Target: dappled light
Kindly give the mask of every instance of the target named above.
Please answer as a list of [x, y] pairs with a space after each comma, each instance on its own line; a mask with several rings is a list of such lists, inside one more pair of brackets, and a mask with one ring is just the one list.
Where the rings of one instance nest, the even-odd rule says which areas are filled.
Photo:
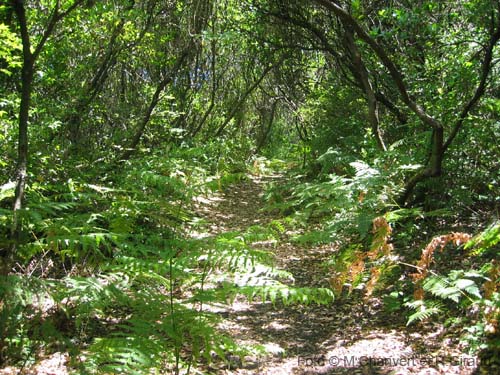
[[485, 375], [500, 373], [500, 63], [500, 6], [497, 0], [432, 1], [302, 0], [9, 0], [0, 2], [0, 375], [106, 375], [110, 374], [235, 375], [323, 374], [404, 375]]

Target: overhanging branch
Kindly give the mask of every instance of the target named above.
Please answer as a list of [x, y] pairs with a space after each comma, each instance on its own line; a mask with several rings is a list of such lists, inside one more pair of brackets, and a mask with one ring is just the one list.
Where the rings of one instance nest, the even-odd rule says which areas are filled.
[[369, 45], [389, 72], [390, 75], [401, 95], [403, 101], [425, 124], [430, 126], [435, 129], [443, 129], [442, 125], [438, 120], [426, 113], [424, 109], [410, 97], [402, 74], [399, 69], [386, 52], [385, 49], [362, 28], [353, 16], [346, 11], [338, 4], [334, 1], [326, 0], [313, 0], [318, 4], [333, 12], [341, 21], [343, 23], [351, 27], [355, 31], [359, 38]]

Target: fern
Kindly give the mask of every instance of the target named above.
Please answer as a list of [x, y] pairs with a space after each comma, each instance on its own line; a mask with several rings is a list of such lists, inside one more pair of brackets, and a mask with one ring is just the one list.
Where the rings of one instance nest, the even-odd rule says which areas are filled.
[[417, 300], [405, 303], [404, 305], [412, 310], [416, 311], [408, 317], [407, 326], [417, 321], [423, 321], [428, 319], [432, 316], [440, 314], [444, 311], [444, 306], [442, 302], [438, 301], [432, 301]]
[[314, 303], [321, 305], [332, 303], [335, 297], [334, 294], [330, 289], [324, 288], [301, 288], [284, 285], [275, 281], [269, 284], [271, 285], [253, 286], [247, 286], [239, 288], [238, 292], [246, 296], [251, 300], [254, 300], [257, 296], [263, 302], [269, 301], [274, 304], [280, 301], [281, 302], [286, 305], [295, 304], [301, 304], [308, 305]]
[[[194, 217], [188, 208], [191, 197], [205, 191], [208, 172], [181, 159], [164, 159], [151, 157], [145, 161], [132, 161], [124, 166], [125, 183], [71, 180], [60, 186], [33, 186], [29, 193], [32, 205], [24, 212], [23, 225], [27, 235], [19, 253], [24, 255], [24, 262], [39, 262], [49, 257], [56, 262], [54, 278], [43, 282], [43, 294], [50, 303], [52, 313], [60, 315], [65, 323], [55, 332], [62, 337], [71, 336], [82, 346], [71, 348], [75, 353], [83, 347], [81, 368], [82, 372], [144, 374], [153, 372], [168, 373], [213, 360], [213, 354], [224, 360], [228, 352], [240, 354], [244, 351], [216, 328], [220, 317], [207, 312], [209, 304], [229, 303], [237, 295], [285, 304], [330, 303], [334, 298], [330, 289], [296, 288], [291, 274], [275, 268], [269, 245], [277, 242], [286, 229], [283, 221], [276, 221], [266, 226], [254, 226], [243, 232], [235, 232], [199, 239], [190, 239], [185, 236], [186, 224]], [[1, 309], [0, 320], [2, 333], [18, 332], [25, 334], [27, 329], [18, 327], [13, 319], [30, 320], [22, 311], [28, 303], [20, 302], [7, 309]], [[220, 187], [244, 180], [245, 174], [221, 171]], [[322, 198], [332, 196], [331, 183], [314, 189]], [[309, 209], [315, 215], [323, 210], [314, 202]], [[33, 343], [28, 340], [18, 346], [32, 349]], [[10, 212], [0, 219], [8, 223]], [[6, 346], [6, 339], [1, 339], [0, 345]]]
[[[424, 300], [424, 291], [430, 293], [436, 298], [452, 301], [461, 313], [465, 309], [473, 308], [477, 317], [471, 321], [471, 325], [465, 328], [465, 333], [461, 340], [467, 343], [471, 352], [497, 345], [490, 337], [495, 337], [498, 331], [498, 323], [500, 315], [500, 295], [498, 287], [500, 278], [500, 268], [497, 261], [493, 259], [478, 270], [452, 270], [445, 276], [439, 275], [432, 271], [427, 269], [431, 263], [432, 253], [436, 248], [443, 248], [449, 240], [462, 243], [471, 236], [453, 233], [449, 235], [435, 237], [424, 251], [420, 263], [425, 269], [425, 273], [432, 273], [423, 279], [421, 275], [422, 269], [418, 277], [421, 282], [421, 287], [415, 290], [416, 300], [410, 302], [405, 305], [417, 311], [409, 316], [408, 324], [426, 319], [433, 315], [444, 311], [444, 306], [441, 301]], [[474, 237], [465, 245], [466, 249], [472, 249], [471, 256], [484, 256], [498, 244], [498, 223], [495, 223], [478, 235]], [[452, 311], [449, 305], [447, 311]]]
[[327, 230], [321, 229], [323, 230], [312, 230], [300, 235], [293, 236], [292, 241], [298, 244], [303, 245], [316, 245], [330, 243], [332, 240], [332, 235], [331, 230]]
[[[116, 374], [143, 374], [149, 372], [146, 370], [168, 358], [162, 358], [166, 354], [162, 353], [162, 346], [151, 337], [144, 337], [133, 330], [122, 337], [109, 337], [98, 339], [95, 342], [89, 349], [90, 359], [86, 364], [92, 369], [101, 372], [110, 372]], [[171, 357], [168, 362], [172, 362], [173, 358]]]
[[493, 223], [487, 228], [479, 234], [471, 239], [465, 246], [466, 250], [472, 249], [472, 255], [482, 255], [489, 250], [493, 250], [500, 241], [500, 221], [497, 220]]
[[434, 254], [436, 250], [443, 251], [446, 245], [451, 242], [457, 246], [459, 246], [466, 243], [470, 240], [471, 236], [466, 233], [454, 232], [449, 234], [436, 236], [432, 239], [422, 251], [421, 258], [417, 264], [417, 268], [418, 272], [412, 275], [414, 281], [418, 281], [423, 279], [426, 277], [429, 268], [434, 259]]
[[479, 288], [476, 282], [473, 278], [482, 279], [486, 279], [482, 274], [475, 272], [467, 272], [460, 270], [458, 271], [451, 271], [447, 277], [431, 276], [425, 279], [422, 286], [425, 291], [429, 292], [435, 296], [445, 299], [449, 299], [457, 303], [459, 302], [462, 297], [465, 297], [472, 301], [472, 297], [478, 298], [482, 298]]

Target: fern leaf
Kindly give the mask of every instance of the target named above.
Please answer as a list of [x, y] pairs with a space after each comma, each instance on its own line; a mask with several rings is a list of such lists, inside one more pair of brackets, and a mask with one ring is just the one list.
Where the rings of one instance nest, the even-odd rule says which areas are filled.
[[413, 323], [418, 321], [422, 321], [426, 320], [432, 316], [442, 313], [443, 307], [442, 303], [435, 301], [431, 301], [418, 300], [410, 302], [404, 304], [411, 309], [416, 310], [415, 312], [408, 317], [407, 326]]

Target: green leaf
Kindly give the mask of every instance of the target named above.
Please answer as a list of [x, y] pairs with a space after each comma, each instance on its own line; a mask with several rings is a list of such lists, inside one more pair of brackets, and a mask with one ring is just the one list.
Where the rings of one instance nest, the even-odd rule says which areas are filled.
[[10, 182], [0, 186], [0, 201], [4, 200], [2, 199], [10, 198], [14, 197], [15, 189], [15, 182]]

